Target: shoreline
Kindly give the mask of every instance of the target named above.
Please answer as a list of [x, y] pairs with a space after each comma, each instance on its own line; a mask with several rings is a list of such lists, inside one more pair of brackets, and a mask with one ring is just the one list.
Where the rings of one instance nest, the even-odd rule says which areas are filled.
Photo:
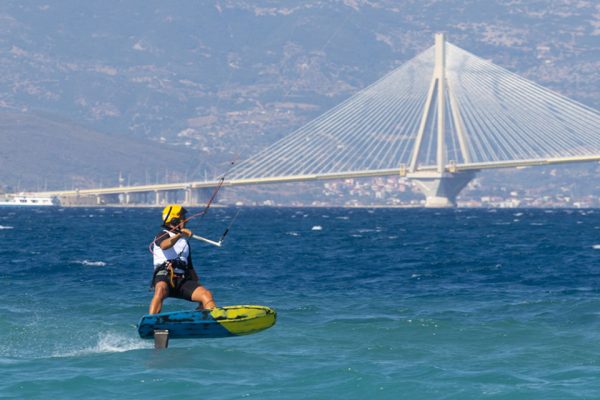
[[[493, 206], [482, 206], [478, 207], [470, 206], [442, 207], [426, 207], [422, 205], [320, 205], [242, 205], [228, 204], [224, 205], [218, 204], [212, 204], [210, 208], [252, 208], [275, 209], [360, 209], [418, 209], [441, 210], [450, 210], [454, 209], [469, 210], [487, 209], [489, 210], [508, 209], [506, 210], [531, 209], [558, 210], [598, 210], [600, 207], [551, 206], [544, 207], [540, 206], [497, 207]], [[63, 205], [41, 206], [34, 206], [14, 205], [1, 205], [0, 209], [14, 209], [18, 208], [22, 209], [41, 208], [125, 208], [138, 209], [151, 208], [155, 208], [159, 209], [164, 207], [168, 204], [155, 205], [133, 204], [125, 205], [119, 204], [89, 205]], [[182, 206], [190, 208], [204, 208], [207, 204], [187, 204], [183, 203]]]

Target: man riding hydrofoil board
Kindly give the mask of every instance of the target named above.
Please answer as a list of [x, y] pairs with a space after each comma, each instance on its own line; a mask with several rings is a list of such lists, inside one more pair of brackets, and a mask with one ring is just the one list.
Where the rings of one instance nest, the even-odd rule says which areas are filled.
[[155, 236], [151, 246], [153, 257], [154, 272], [152, 282], [154, 293], [149, 309], [149, 314], [156, 314], [160, 313], [164, 299], [168, 297], [174, 297], [200, 303], [200, 308], [212, 310], [216, 305], [211, 292], [199, 283], [199, 278], [193, 266], [189, 240], [193, 232], [185, 227], [187, 210], [178, 204], [172, 204], [165, 207], [162, 214], [162, 231]]

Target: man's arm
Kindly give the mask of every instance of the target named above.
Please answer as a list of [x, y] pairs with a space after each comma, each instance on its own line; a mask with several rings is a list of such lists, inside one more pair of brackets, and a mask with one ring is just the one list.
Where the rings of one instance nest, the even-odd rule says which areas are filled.
[[187, 238], [191, 237], [192, 233], [191, 230], [187, 229], [183, 228], [185, 229], [182, 229], [172, 237], [170, 236], [157, 243], [162, 250], [165, 250], [170, 248], [174, 246], [177, 241], [181, 238]]

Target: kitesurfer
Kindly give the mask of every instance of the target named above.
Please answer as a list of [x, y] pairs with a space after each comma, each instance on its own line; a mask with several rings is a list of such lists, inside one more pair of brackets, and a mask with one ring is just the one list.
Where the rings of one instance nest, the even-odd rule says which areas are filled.
[[178, 204], [172, 204], [165, 207], [162, 214], [162, 231], [156, 235], [152, 245], [154, 272], [152, 282], [154, 290], [154, 295], [149, 308], [149, 314], [155, 314], [160, 313], [164, 299], [168, 297], [180, 298], [200, 303], [200, 307], [206, 309], [214, 309], [216, 305], [211, 292], [200, 284], [198, 276], [193, 267], [189, 239], [193, 233], [185, 227], [187, 210]]

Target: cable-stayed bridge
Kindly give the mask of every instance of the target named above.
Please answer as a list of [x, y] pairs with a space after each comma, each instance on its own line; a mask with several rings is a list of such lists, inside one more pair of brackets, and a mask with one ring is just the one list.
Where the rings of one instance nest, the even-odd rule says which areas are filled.
[[[340, 104], [259, 153], [235, 166], [227, 175], [226, 185], [235, 185], [394, 175], [405, 176], [416, 181], [426, 197], [428, 206], [452, 206], [457, 196], [479, 170], [600, 160], [600, 113], [575, 101], [549, 90], [474, 55], [446, 41], [444, 34], [436, 34], [435, 45]], [[218, 182], [187, 182], [187, 183], [81, 190], [76, 195], [98, 195], [156, 192], [156, 202], [160, 201], [159, 191], [214, 187]], [[67, 196], [76, 194], [72, 192], [46, 192], [47, 195]]]

